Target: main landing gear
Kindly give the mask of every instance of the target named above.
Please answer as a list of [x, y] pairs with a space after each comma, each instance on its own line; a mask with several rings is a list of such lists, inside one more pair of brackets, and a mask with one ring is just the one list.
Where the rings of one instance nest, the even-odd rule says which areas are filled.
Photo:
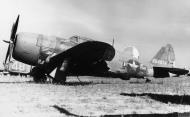
[[47, 80], [47, 78], [45, 74], [45, 71], [42, 66], [37, 66], [33, 68], [31, 72], [31, 76], [33, 77], [34, 82], [39, 83], [45, 83]]
[[39, 65], [33, 68], [31, 73], [31, 77], [32, 75], [33, 77], [34, 82], [39, 83], [45, 83], [47, 81], [47, 77], [51, 78], [52, 79], [52, 83], [59, 84], [65, 84], [66, 80], [66, 79], [68, 68], [69, 61], [68, 60], [64, 60], [61, 66], [57, 67], [57, 68], [54, 78], [50, 76], [50, 75], [46, 73], [45, 69], [48, 69], [43, 67], [45, 66], [41, 65]]

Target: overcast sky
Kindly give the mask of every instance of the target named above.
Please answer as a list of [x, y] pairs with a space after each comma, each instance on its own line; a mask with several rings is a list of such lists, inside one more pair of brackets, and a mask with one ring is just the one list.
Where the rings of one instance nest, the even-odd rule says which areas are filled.
[[145, 63], [149, 62], [150, 60], [160, 48], [168, 43], [173, 45], [176, 56], [176, 64], [179, 66], [190, 66], [190, 52], [189, 54], [190, 46], [190, 0], [0, 0], [0, 42], [0, 49], [3, 50], [0, 54], [0, 65], [4, 59], [7, 47], [1, 40], [6, 39], [8, 40], [10, 35], [11, 27], [17, 16], [17, 14], [20, 14], [20, 20], [18, 32], [28, 32], [39, 33], [47, 35], [53, 35], [65, 38], [68, 38], [73, 35], [79, 35], [89, 37], [94, 39], [111, 43], [113, 38], [115, 39], [115, 47], [121, 50], [128, 46], [136, 46], [140, 52], [140, 60]]

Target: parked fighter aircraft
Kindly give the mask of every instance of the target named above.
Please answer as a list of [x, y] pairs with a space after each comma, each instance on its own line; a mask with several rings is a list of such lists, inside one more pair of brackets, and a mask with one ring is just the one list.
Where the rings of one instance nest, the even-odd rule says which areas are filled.
[[117, 51], [116, 54], [116, 55], [112, 61], [108, 63], [108, 65], [110, 68], [110, 70], [114, 72], [116, 76], [118, 76], [123, 79], [126, 80], [130, 79], [131, 77], [138, 78], [144, 78], [146, 76], [152, 76], [153, 69], [151, 69], [139, 62], [139, 52], [136, 47], [132, 46], [129, 46], [122, 52]]
[[[119, 74], [119, 77], [123, 78], [121, 79], [127, 80], [132, 77], [138, 78], [151, 77], [157, 77], [159, 78], [170, 77], [170, 73], [177, 75], [175, 76], [184, 75], [186, 74], [190, 71], [182, 68], [176, 68], [175, 65], [175, 56], [174, 51], [171, 45], [169, 44], [164, 47], [162, 47], [159, 51], [153, 58], [150, 63], [153, 65], [149, 66], [146, 66], [139, 62], [139, 54], [138, 50], [134, 47], [129, 47], [122, 52], [117, 52], [115, 57], [113, 61], [109, 64], [110, 69], [115, 68], [118, 70], [115, 72]], [[124, 57], [124, 58], [122, 57], [123, 55]], [[115, 60], [116, 57], [117, 60]], [[119, 68], [118, 66], [119, 64]], [[114, 63], [116, 64], [113, 64]]]
[[31, 74], [33, 77], [35, 82], [42, 82], [46, 81], [47, 76], [51, 77], [50, 74], [52, 71], [56, 71], [53, 82], [66, 82], [66, 76], [71, 75], [97, 75], [105, 73], [109, 70], [105, 61], [109, 61], [112, 60], [115, 54], [115, 49], [110, 45], [104, 42], [97, 41], [87, 38], [78, 36], [74, 36], [68, 39], [65, 39], [53, 36], [47, 36], [39, 34], [29, 33], [17, 33], [17, 29], [19, 21], [19, 15], [16, 21], [13, 25], [10, 39], [9, 44], [9, 49], [11, 45], [13, 46], [10, 50], [12, 55], [14, 59], [22, 62], [27, 64], [35, 66], [32, 70]]
[[173, 48], [171, 44], [167, 44], [167, 45], [161, 48], [158, 52], [153, 58], [151, 61], [151, 62], [153, 66], [154, 73], [154, 77], [168, 77], [170, 76], [169, 73], [175, 74], [176, 76], [188, 74], [189, 70], [182, 68], [176, 68], [175, 63], [175, 56]]
[[3, 73], [4, 75], [8, 74], [13, 75], [20, 75], [24, 76], [29, 75], [31, 67], [31, 66], [28, 65], [21, 62], [17, 61], [13, 59], [12, 60], [6, 63], [4, 63], [4, 68]]

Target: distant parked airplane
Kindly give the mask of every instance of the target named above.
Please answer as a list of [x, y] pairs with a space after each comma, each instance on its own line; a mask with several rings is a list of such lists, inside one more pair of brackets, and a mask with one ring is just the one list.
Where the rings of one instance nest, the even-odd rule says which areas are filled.
[[11, 59], [11, 60], [5, 63], [2, 64], [4, 64], [4, 68], [3, 73], [5, 75], [9, 74], [12, 75], [21, 75], [25, 76], [29, 75], [31, 68], [32, 67], [28, 65], [21, 62], [17, 61], [13, 59]]
[[176, 76], [188, 74], [189, 70], [181, 68], [176, 68], [175, 65], [175, 56], [173, 48], [170, 44], [169, 44], [164, 47], [162, 47], [159, 51], [153, 58], [150, 63], [151, 63], [152, 66], [148, 67], [139, 62], [139, 53], [136, 47], [129, 47], [122, 52], [117, 52], [116, 55], [116, 60], [114, 60], [109, 63], [108, 64], [111, 69], [111, 70], [116, 69], [114, 73], [118, 73], [117, 75], [123, 79], [126, 80], [133, 77], [139, 78], [150, 77], [155, 77], [159, 78], [170, 77], [170, 73], [175, 74]]
[[176, 75], [176, 76], [188, 74], [189, 72], [189, 70], [182, 68], [177, 68], [175, 65], [175, 56], [173, 48], [171, 44], [167, 44], [167, 45], [161, 48], [158, 52], [153, 58], [151, 61], [151, 62], [153, 66], [154, 73], [154, 77], [167, 77], [171, 76], [169, 74], [171, 73]]

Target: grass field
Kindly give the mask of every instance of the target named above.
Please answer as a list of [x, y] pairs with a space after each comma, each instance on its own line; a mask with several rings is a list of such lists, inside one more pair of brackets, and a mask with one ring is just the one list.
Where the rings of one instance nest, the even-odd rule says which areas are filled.
[[32, 82], [32, 78], [19, 77], [15, 76], [0, 76], [0, 117], [9, 117], [52, 117], [75, 116], [94, 116], [115, 115], [138, 114], [166, 113], [178, 112], [181, 113], [186, 112], [190, 112], [190, 77], [171, 78], [159, 79], [151, 79], [151, 82], [146, 83], [144, 79], [137, 79], [133, 78], [127, 81], [122, 80], [118, 79], [104, 78], [90, 77], [87, 76], [79, 77], [82, 83], [78, 81], [76, 77], [67, 77], [67, 85], [57, 85], [49, 83], [41, 84], [37, 84]]

